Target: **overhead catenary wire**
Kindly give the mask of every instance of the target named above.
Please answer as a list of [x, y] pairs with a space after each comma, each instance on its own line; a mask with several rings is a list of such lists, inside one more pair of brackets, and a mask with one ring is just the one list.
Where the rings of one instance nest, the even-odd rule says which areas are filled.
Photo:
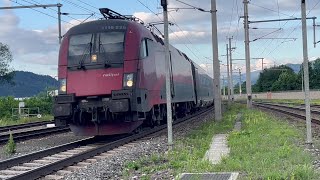
[[[158, 16], [160, 15], [156, 13], [149, 7], [142, 2], [140, 1], [142, 0], [137, 0], [140, 4], [146, 8], [152, 13], [158, 17], [160, 21], [164, 21]], [[195, 57], [199, 59], [200, 60], [197, 55], [196, 56], [195, 53], [184, 43], [183, 45], [194, 55], [195, 55]], [[182, 39], [169, 27], [169, 30], [180, 40]]]
[[267, 8], [263, 6], [257, 5], [259, 4], [252, 3], [252, 2], [251, 0], [249, 4], [263, 9], [268, 10], [275, 13], [278, 13], [278, 17], [280, 14], [282, 15], [294, 18], [297, 18], [295, 16], [286, 14], [287, 13], [283, 13], [279, 11], [279, 5], [277, 2], [278, 6], [278, 10], [274, 10], [269, 8]]
[[[189, 38], [188, 39], [187, 35], [177, 23], [176, 21], [170, 13], [168, 13], [172, 19], [174, 23], [178, 28], [184, 35], [186, 39], [187, 39], [189, 43], [193, 45], [193, 44]], [[198, 60], [202, 60], [198, 57], [200, 56], [198, 56], [190, 49], [188, 48], [190, 47], [187, 47]], [[199, 50], [196, 51], [201, 52]], [[178, 37], [177, 34], [176, 36]]]
[[[285, 42], [285, 40], [283, 41], [279, 44], [271, 51], [266, 55], [269, 56], [269, 55], [279, 49], [277, 48]], [[301, 23], [301, 20], [298, 24], [286, 37], [287, 38], [296, 30], [297, 30]], [[320, 3], [320, 0], [308, 11], [307, 15], [309, 15], [312, 10]]]
[[[28, 8], [39, 13], [43, 14], [47, 16], [55, 19], [58, 20], [58, 17], [56, 17], [47, 13], [43, 12], [33, 8]], [[23, 4], [13, 0], [8, 0], [10, 1], [17, 4], [24, 6], [26, 4]], [[67, 23], [71, 25], [75, 25], [67, 21], [63, 20], [60, 21]]]
[[[26, 1], [28, 0], [23, 0], [23, 1], [28, 3], [33, 4], [32, 2], [39, 4], [42, 4], [34, 0], [30, 0], [33, 2]], [[65, 15], [68, 17], [79, 22], [81, 22], [81, 21], [68, 15]], [[51, 7], [47, 8], [49, 9], [57, 13], [59, 12], [53, 8], [49, 8]]]
[[94, 9], [98, 9], [99, 11], [99, 8], [92, 5], [81, 0], [76, 0]]
[[96, 16], [96, 14], [100, 14], [100, 12], [98, 12], [94, 11], [82, 6], [68, 0], [61, 0], [73, 6], [83, 10], [90, 13], [94, 13], [94, 15], [97, 19], [100, 18]]
[[[285, 41], [286, 43], [285, 39], [284, 41], [282, 41], [271, 50], [266, 56], [268, 56], [273, 53], [277, 51], [275, 50], [280, 50], [278, 49]], [[293, 29], [289, 34], [284, 34], [288, 36], [284, 36], [284, 38], [288, 38], [295, 30], [297, 30], [301, 23], [300, 21]], [[274, 40], [273, 38], [270, 42], [264, 49], [260, 54], [259, 56], [262, 56], [263, 52], [264, 53]], [[310, 11], [306, 14], [309, 15], [312, 10], [320, 3], [320, 0], [309, 10]], [[255, 4], [251, 2], [250, 1], [250, 5], [254, 5], [258, 7], [266, 9], [265, 7]], [[284, 28], [289, 21], [286, 21], [282, 26], [281, 28]], [[298, 12], [294, 12], [296, 13], [292, 13], [294, 14], [289, 17], [295, 17], [294, 15]], [[298, 7], [296, 11], [299, 11], [300, 7]], [[281, 14], [286, 15], [283, 13], [278, 13]], [[271, 11], [275, 11], [270, 9], [269, 9]], [[279, 35], [277, 37], [281, 35], [279, 33]]]
[[[239, 16], [237, 23], [237, 27], [235, 32], [234, 32], [232, 36], [236, 38], [233, 39], [235, 39], [234, 44], [235, 42], [234, 47], [237, 47], [237, 44], [240, 26], [240, 15], [242, 12], [242, 8], [240, 8], [240, 13], [239, 10], [239, 5], [237, 0], [236, 2], [237, 16], [238, 18]], [[235, 52], [238, 50], [233, 51]]]
[[230, 18], [228, 31], [227, 36], [228, 38], [229, 36], [230, 31], [233, 18], [234, 9], [235, 1], [237, 0], [233, 0], [232, 12]]

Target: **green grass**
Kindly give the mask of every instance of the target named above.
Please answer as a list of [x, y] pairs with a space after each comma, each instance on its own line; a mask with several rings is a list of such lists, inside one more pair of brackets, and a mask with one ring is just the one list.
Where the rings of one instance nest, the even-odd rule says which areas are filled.
[[270, 117], [264, 113], [254, 110], [245, 110], [244, 113], [243, 130], [240, 132], [231, 132], [228, 139], [229, 146], [231, 149], [230, 156], [226, 158], [218, 165], [214, 167], [214, 171], [239, 171], [243, 173], [242, 179], [317, 179], [317, 175], [314, 171], [312, 165], [312, 157], [307, 153], [303, 151], [303, 148], [296, 146], [297, 142], [304, 142], [303, 138], [304, 136], [301, 130], [297, 130], [286, 122], [277, 120]]
[[[241, 179], [315, 179], [320, 176], [314, 172], [312, 165], [312, 157], [295, 144], [304, 143], [302, 130], [298, 130], [285, 122], [277, 120], [259, 111], [253, 110], [246, 110], [244, 106], [234, 105], [228, 112], [224, 114], [223, 121], [219, 123], [212, 121], [204, 123], [202, 126], [189, 133], [187, 137], [176, 140], [174, 149], [165, 154], [156, 154], [149, 157], [145, 157], [136, 161], [127, 163], [123, 176], [129, 177], [136, 172], [140, 172], [146, 174], [142, 179], [151, 179], [152, 175], [159, 171], [168, 171], [175, 176], [183, 172], [214, 172], [237, 171], [241, 173]], [[228, 139], [229, 146], [231, 150], [229, 157], [223, 159], [221, 163], [214, 166], [208, 161], [203, 159], [205, 153], [209, 148], [213, 134], [230, 132]], [[242, 131], [238, 132], [231, 132], [236, 116], [240, 110], [243, 114], [243, 124]]]
[[48, 121], [53, 119], [53, 116], [51, 115], [43, 115], [40, 119], [36, 117], [23, 117], [19, 119], [7, 118], [0, 118], [0, 126], [5, 126], [21, 124], [33, 122], [40, 121]]

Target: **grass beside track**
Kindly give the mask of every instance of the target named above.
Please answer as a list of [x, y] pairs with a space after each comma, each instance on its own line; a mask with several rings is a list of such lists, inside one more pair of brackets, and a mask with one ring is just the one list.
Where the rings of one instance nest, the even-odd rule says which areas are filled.
[[[153, 175], [159, 172], [169, 172], [175, 176], [183, 172], [218, 172], [235, 171], [240, 172], [240, 179], [316, 179], [320, 176], [313, 170], [312, 163], [312, 157], [296, 144], [303, 144], [304, 133], [286, 122], [280, 121], [271, 117], [266, 114], [256, 110], [248, 110], [239, 105], [235, 105], [225, 113], [222, 122], [218, 122], [210, 121], [205, 123], [200, 127], [189, 133], [186, 137], [176, 140], [174, 149], [165, 154], [157, 154], [127, 163], [124, 172], [124, 177], [131, 177], [139, 172], [141, 174], [146, 174], [140, 179], [151, 179]], [[216, 165], [212, 165], [209, 161], [203, 159], [203, 158], [211, 143], [213, 134], [230, 132], [228, 139], [228, 144], [230, 148], [230, 155], [222, 160], [220, 164]], [[241, 132], [231, 132], [233, 128], [235, 117], [240, 110], [243, 113], [242, 128]]]
[[40, 119], [36, 117], [23, 117], [19, 119], [14, 119], [0, 118], [0, 126], [4, 126], [15, 125], [28, 123], [40, 121], [49, 121], [53, 119], [53, 116], [51, 115], [43, 115]]
[[242, 131], [238, 132], [231, 132], [228, 138], [228, 144], [231, 149], [230, 156], [226, 158], [218, 165], [214, 167], [214, 171], [238, 171], [242, 173], [242, 179], [318, 179], [319, 175], [314, 170], [312, 166], [312, 156], [306, 152], [305, 153], [303, 148], [298, 146], [297, 144], [303, 144], [305, 136], [302, 131], [296, 128], [284, 121], [277, 120], [262, 112], [255, 110], [244, 110], [243, 123]]

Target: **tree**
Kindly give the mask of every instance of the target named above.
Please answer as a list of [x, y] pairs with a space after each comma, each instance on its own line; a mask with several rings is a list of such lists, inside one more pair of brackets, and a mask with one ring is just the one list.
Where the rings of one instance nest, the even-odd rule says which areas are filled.
[[320, 89], [320, 58], [318, 58], [312, 63], [310, 70], [311, 68], [309, 77], [310, 81], [310, 88], [313, 89]]
[[279, 65], [281, 66], [273, 67], [268, 69], [264, 69], [263, 72], [260, 73], [259, 78], [256, 83], [257, 84], [253, 85], [253, 92], [266, 92], [272, 90], [278, 90], [278, 85], [273, 88], [272, 88], [276, 82], [279, 78], [282, 73], [287, 72], [291, 75], [295, 73], [293, 71], [290, 67], [283, 65]]
[[10, 62], [12, 62], [12, 55], [10, 50], [8, 46], [9, 45], [4, 44], [0, 42], [0, 84], [5, 82], [12, 83], [12, 79], [14, 75], [11, 68], [10, 67]]
[[271, 88], [272, 91], [281, 91], [292, 90], [296, 90], [298, 87], [299, 86], [298, 81], [298, 76], [292, 71], [288, 70], [286, 71], [281, 73], [279, 77], [276, 82], [274, 82]]

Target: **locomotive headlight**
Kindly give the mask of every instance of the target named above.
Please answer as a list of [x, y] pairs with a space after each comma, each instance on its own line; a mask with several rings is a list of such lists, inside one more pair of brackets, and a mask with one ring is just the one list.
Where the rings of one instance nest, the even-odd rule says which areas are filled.
[[130, 74], [124, 74], [123, 81], [123, 86], [126, 87], [132, 87], [134, 82], [133, 83], [134, 75], [133, 73], [128, 73]]
[[59, 82], [59, 94], [65, 94], [66, 92], [67, 87], [66, 86], [66, 79], [60, 79]]

